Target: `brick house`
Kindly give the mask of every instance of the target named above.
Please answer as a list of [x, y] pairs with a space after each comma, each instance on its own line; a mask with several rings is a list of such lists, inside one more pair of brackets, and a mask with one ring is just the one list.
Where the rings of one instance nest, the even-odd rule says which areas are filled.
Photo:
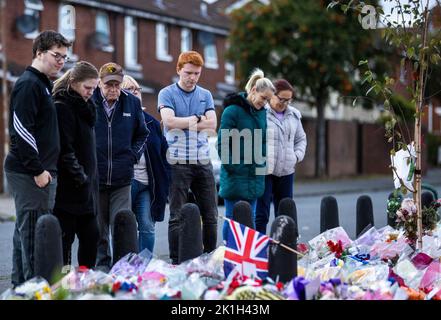
[[[159, 90], [177, 80], [176, 65], [179, 54], [186, 50], [196, 50], [204, 56], [205, 64], [199, 83], [212, 92], [216, 105], [221, 105], [223, 97], [228, 93], [236, 90], [234, 65], [224, 59], [229, 31], [229, 21], [224, 12], [225, 7], [235, 1], [191, 0], [103, 0], [99, 1], [77, 0], [0, 0], [3, 5], [0, 12], [1, 48], [0, 55], [2, 66], [0, 77], [6, 72], [9, 92], [17, 79], [32, 60], [32, 40], [43, 30], [57, 30], [74, 42], [69, 52], [71, 62], [66, 63], [63, 72], [71, 67], [75, 61], [84, 60], [91, 62], [98, 68], [103, 64], [110, 61], [118, 62], [124, 68], [126, 73], [137, 79], [143, 90], [143, 103], [149, 113], [159, 119], [159, 114], [156, 110], [157, 96]], [[0, 124], [0, 145], [7, 145], [7, 126], [9, 102], [2, 98]], [[5, 149], [0, 148], [0, 162], [2, 167]], [[5, 54], [7, 63], [3, 64]]]

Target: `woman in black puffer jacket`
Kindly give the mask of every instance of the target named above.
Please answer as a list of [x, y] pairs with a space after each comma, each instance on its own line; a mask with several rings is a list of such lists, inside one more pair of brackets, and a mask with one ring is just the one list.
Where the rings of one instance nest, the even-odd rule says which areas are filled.
[[98, 179], [94, 129], [96, 118], [96, 107], [90, 98], [98, 82], [98, 71], [93, 65], [87, 62], [81, 61], [63, 75], [60, 79], [55, 82], [53, 95], [56, 107], [59, 127], [61, 151], [58, 163], [58, 182], [54, 212], [60, 222], [62, 232], [64, 265], [71, 265], [71, 247], [76, 234], [79, 240], [78, 257], [79, 265], [91, 268], [95, 266], [99, 231], [96, 217], [98, 201]]

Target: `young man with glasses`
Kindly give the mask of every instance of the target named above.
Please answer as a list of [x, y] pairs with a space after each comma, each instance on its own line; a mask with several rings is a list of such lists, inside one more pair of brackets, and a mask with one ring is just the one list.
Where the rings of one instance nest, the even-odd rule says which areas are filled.
[[10, 149], [5, 161], [5, 171], [9, 189], [14, 198], [16, 210], [16, 220], [13, 241], [13, 267], [11, 279], [12, 284], [16, 286], [34, 277], [34, 236], [37, 219], [44, 214], [51, 213], [54, 206], [57, 181], [57, 163], [60, 149], [59, 134], [56, 111], [51, 95], [52, 89], [52, 84], [50, 79], [56, 77], [64, 65], [67, 50], [72, 44], [60, 34], [54, 31], [43, 31], [33, 42], [33, 58], [32, 63], [20, 77], [17, 81], [11, 94], [9, 127], [10, 141]]
[[117, 213], [122, 210], [131, 210], [131, 182], [134, 175], [134, 164], [137, 163], [144, 151], [148, 133], [145, 123], [140, 100], [122, 89], [121, 84], [123, 80], [123, 70], [121, 66], [111, 62], [103, 65], [99, 71], [99, 84], [92, 98], [97, 106], [97, 120], [95, 129], [97, 158], [99, 177], [99, 205], [98, 221], [100, 230], [100, 240], [98, 245], [97, 266], [104, 271], [108, 271], [112, 265], [109, 243], [109, 231], [113, 229], [114, 220]]

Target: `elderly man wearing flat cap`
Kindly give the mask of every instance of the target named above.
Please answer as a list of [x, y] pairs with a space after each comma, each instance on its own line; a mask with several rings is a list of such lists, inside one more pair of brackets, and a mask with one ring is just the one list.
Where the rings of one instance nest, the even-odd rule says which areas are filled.
[[132, 94], [121, 89], [121, 84], [123, 80], [123, 68], [115, 63], [106, 63], [99, 69], [99, 84], [92, 97], [97, 107], [97, 119], [95, 128], [97, 157], [99, 176], [100, 190], [99, 194], [100, 198], [98, 219], [100, 231], [100, 240], [98, 245], [97, 266], [106, 272], [112, 265], [112, 259], [109, 246], [109, 229], [113, 232], [113, 224], [116, 213], [122, 210], [131, 210], [131, 183], [134, 173], [133, 165], [137, 163], [144, 151], [146, 139], [148, 134], [143, 115], [140, 100]]

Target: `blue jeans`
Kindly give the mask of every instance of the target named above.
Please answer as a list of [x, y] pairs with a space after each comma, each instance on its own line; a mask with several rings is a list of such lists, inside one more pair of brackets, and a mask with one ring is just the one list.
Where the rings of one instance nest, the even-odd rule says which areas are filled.
[[[225, 216], [230, 219], [233, 219], [233, 209], [235, 204], [241, 200], [232, 200], [224, 199], [225, 209]], [[254, 223], [255, 219], [255, 215], [257, 202], [257, 198], [253, 200], [244, 200], [246, 201], [251, 205], [252, 211], [252, 220]], [[223, 231], [222, 229], [223, 234], [223, 238], [225, 242], [227, 239], [228, 222], [224, 220]]]
[[257, 202], [256, 215], [256, 230], [261, 233], [266, 234], [267, 225], [269, 220], [271, 202], [273, 202], [275, 216], [277, 216], [278, 208], [279, 204], [282, 199], [287, 197], [292, 199], [293, 195], [293, 190], [294, 174], [279, 177], [272, 175], [267, 175], [265, 178], [265, 191], [263, 195], [259, 198]]
[[138, 225], [138, 230], [139, 252], [147, 248], [151, 252], [153, 253], [155, 237], [155, 222], [152, 218], [150, 209], [151, 205], [151, 199], [150, 190], [149, 186], [145, 185], [134, 179], [132, 181], [131, 195], [132, 197], [132, 210], [136, 217]]

